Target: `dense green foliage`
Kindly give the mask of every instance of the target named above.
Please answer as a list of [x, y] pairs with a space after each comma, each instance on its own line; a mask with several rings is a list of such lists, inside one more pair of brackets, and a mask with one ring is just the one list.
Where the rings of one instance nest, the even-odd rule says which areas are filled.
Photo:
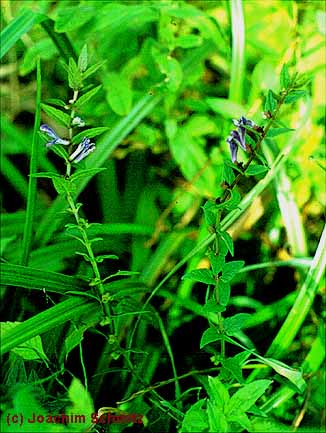
[[326, 231], [323, 220], [325, 201], [325, 54], [326, 14], [324, 2], [239, 0], [193, 1], [3, 1], [2, 6], [1, 62], [2, 90], [1, 202], [2, 393], [1, 431], [106, 432], [247, 432], [325, 431], [325, 293]]

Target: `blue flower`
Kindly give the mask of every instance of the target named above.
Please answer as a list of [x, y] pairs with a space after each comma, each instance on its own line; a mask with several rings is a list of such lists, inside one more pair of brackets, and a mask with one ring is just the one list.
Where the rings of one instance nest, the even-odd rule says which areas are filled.
[[90, 142], [92, 141], [88, 138], [83, 138], [82, 142], [80, 143], [74, 152], [70, 155], [69, 159], [71, 162], [78, 163], [96, 149], [95, 144]]
[[249, 150], [245, 140], [246, 136], [246, 130], [245, 126], [248, 126], [252, 128], [258, 127], [253, 121], [242, 116], [239, 120], [234, 119], [232, 120], [234, 125], [237, 126], [237, 130], [232, 130], [229, 136], [226, 140], [229, 145], [230, 150], [231, 154], [231, 159], [233, 163], [237, 162], [237, 154], [239, 145], [243, 150], [247, 152]]
[[46, 142], [46, 147], [51, 147], [51, 146], [56, 144], [69, 145], [70, 143], [70, 141], [68, 140], [62, 139], [57, 135], [53, 129], [46, 124], [44, 124], [40, 126], [40, 130], [48, 135], [48, 136], [53, 139], [47, 143]]

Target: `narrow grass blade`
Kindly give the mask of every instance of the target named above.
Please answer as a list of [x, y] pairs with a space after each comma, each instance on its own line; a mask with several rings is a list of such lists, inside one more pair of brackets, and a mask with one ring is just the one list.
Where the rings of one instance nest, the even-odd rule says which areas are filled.
[[24, 9], [22, 13], [11, 21], [8, 25], [1, 33], [0, 38], [1, 42], [0, 47], [0, 59], [5, 55], [12, 46], [26, 33], [32, 28], [35, 23], [39, 23], [47, 17], [35, 13], [31, 10]]
[[33, 290], [42, 290], [46, 289], [46, 291], [64, 294], [67, 291], [81, 291], [85, 290], [86, 282], [75, 277], [63, 275], [63, 274], [34, 269], [30, 267], [3, 263], [0, 268], [1, 286], [11, 286], [20, 287]]
[[71, 320], [76, 320], [80, 317], [86, 314], [88, 315], [95, 312], [99, 309], [99, 305], [95, 302], [90, 302], [87, 298], [75, 297], [60, 303], [22, 323], [14, 328], [4, 336], [1, 341], [1, 355], [2, 355], [33, 337], [44, 333]]
[[281, 357], [287, 350], [297, 334], [310, 309], [317, 292], [318, 286], [325, 271], [326, 263], [326, 226], [325, 224], [321, 237], [312, 263], [307, 276], [300, 290], [296, 300], [291, 310], [281, 328], [267, 352], [267, 356], [271, 356], [275, 358]]
[[28, 194], [26, 216], [22, 246], [21, 265], [27, 265], [31, 248], [32, 240], [33, 223], [36, 205], [37, 187], [37, 179], [31, 176], [37, 172], [38, 166], [38, 132], [40, 124], [40, 114], [41, 110], [40, 106], [41, 100], [41, 70], [40, 60], [38, 58], [36, 71], [37, 77], [36, 107], [34, 124], [33, 137], [31, 149], [31, 157], [30, 162]]
[[243, 82], [245, 74], [245, 27], [243, 9], [242, 0], [231, 0], [230, 4], [231, 8], [232, 34], [232, 57], [231, 74], [229, 94], [229, 99], [236, 102], [240, 103], [242, 102], [243, 88]]

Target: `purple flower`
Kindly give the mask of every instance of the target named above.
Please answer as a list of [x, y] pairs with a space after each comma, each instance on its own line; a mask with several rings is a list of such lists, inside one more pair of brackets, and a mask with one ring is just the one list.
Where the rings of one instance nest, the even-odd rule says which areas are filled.
[[226, 140], [229, 145], [230, 150], [231, 154], [231, 159], [234, 164], [237, 160], [237, 156], [238, 146], [240, 146], [243, 150], [247, 152], [248, 148], [245, 141], [246, 135], [246, 130], [245, 126], [250, 126], [248, 127], [254, 128], [258, 126], [251, 120], [247, 119], [242, 115], [239, 120], [232, 119], [234, 125], [237, 126], [237, 130], [232, 130], [229, 136]]
[[71, 162], [78, 163], [96, 149], [95, 144], [90, 142], [92, 141], [88, 138], [83, 138], [82, 142], [80, 143], [74, 152], [70, 155], [69, 159]]
[[43, 132], [53, 139], [47, 143], [46, 142], [46, 147], [51, 147], [51, 146], [56, 144], [69, 145], [70, 143], [70, 141], [68, 140], [62, 139], [57, 135], [53, 129], [46, 124], [44, 124], [40, 126], [41, 133], [42, 132]]

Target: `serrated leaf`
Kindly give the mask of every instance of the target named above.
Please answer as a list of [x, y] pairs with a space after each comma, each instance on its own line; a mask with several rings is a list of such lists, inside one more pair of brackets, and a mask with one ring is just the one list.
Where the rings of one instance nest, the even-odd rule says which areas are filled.
[[196, 269], [186, 274], [181, 278], [184, 279], [189, 279], [193, 281], [200, 282], [202, 283], [215, 285], [216, 281], [213, 276], [212, 271], [208, 269]]
[[235, 393], [230, 399], [227, 404], [225, 410], [226, 416], [227, 418], [236, 416], [247, 411], [250, 407], [254, 405], [257, 400], [263, 395], [272, 382], [273, 381], [267, 380], [258, 380], [246, 385]]
[[290, 77], [289, 71], [286, 63], [284, 64], [283, 64], [280, 76], [280, 83], [281, 89], [287, 89], [289, 86], [291, 80]]
[[221, 340], [223, 337], [223, 335], [218, 332], [216, 328], [207, 328], [209, 329], [205, 330], [201, 338], [200, 345], [200, 349], [201, 349], [208, 344]]
[[291, 103], [292, 103], [305, 96], [306, 96], [307, 92], [304, 90], [295, 90], [291, 92], [285, 97], [284, 103], [285, 102], [286, 104]]
[[100, 85], [96, 87], [87, 92], [79, 97], [75, 104], [74, 103], [75, 107], [79, 109], [81, 107], [86, 103], [93, 97], [94, 97], [97, 92], [102, 88], [102, 85]]
[[78, 61], [78, 68], [80, 72], [84, 72], [87, 68], [88, 64], [88, 57], [87, 48], [87, 44], [85, 44], [82, 49], [79, 56]]
[[231, 281], [233, 278], [239, 271], [244, 265], [245, 262], [243, 261], [230, 261], [232, 262], [228, 262], [223, 266], [222, 273], [222, 280], [226, 282]]
[[225, 282], [220, 279], [218, 282], [219, 298], [219, 303], [223, 306], [225, 307], [228, 304], [230, 296], [231, 288], [230, 284], [227, 282]]
[[268, 168], [262, 165], [258, 165], [258, 164], [256, 165], [250, 165], [246, 171], [246, 175], [252, 176], [257, 175], [259, 175], [264, 173], [269, 170], [268, 169]]
[[106, 168], [105, 168], [101, 167], [103, 168], [99, 168], [81, 169], [77, 170], [71, 177], [70, 175], [70, 181], [74, 182], [79, 179], [86, 178], [90, 176], [93, 176], [102, 171], [106, 170]]
[[251, 315], [247, 313], [238, 313], [231, 317], [224, 319], [223, 324], [224, 329], [227, 334], [232, 336], [238, 332], [245, 326], [246, 322], [250, 319]]
[[91, 128], [83, 131], [77, 134], [73, 137], [72, 142], [74, 144], [76, 144], [82, 141], [84, 137], [85, 138], [93, 138], [109, 130], [109, 128], [107, 127], [98, 127], [96, 128]]
[[268, 138], [274, 137], [294, 130], [295, 129], [289, 128], [270, 128], [266, 136]]
[[270, 112], [272, 113], [275, 109], [277, 105], [277, 102], [273, 95], [273, 92], [270, 90], [269, 89], [266, 98], [264, 109], [266, 112]]
[[52, 118], [61, 124], [66, 127], [69, 127], [70, 121], [71, 120], [69, 115], [56, 108], [50, 106], [43, 103], [41, 103], [41, 106], [42, 110]]

